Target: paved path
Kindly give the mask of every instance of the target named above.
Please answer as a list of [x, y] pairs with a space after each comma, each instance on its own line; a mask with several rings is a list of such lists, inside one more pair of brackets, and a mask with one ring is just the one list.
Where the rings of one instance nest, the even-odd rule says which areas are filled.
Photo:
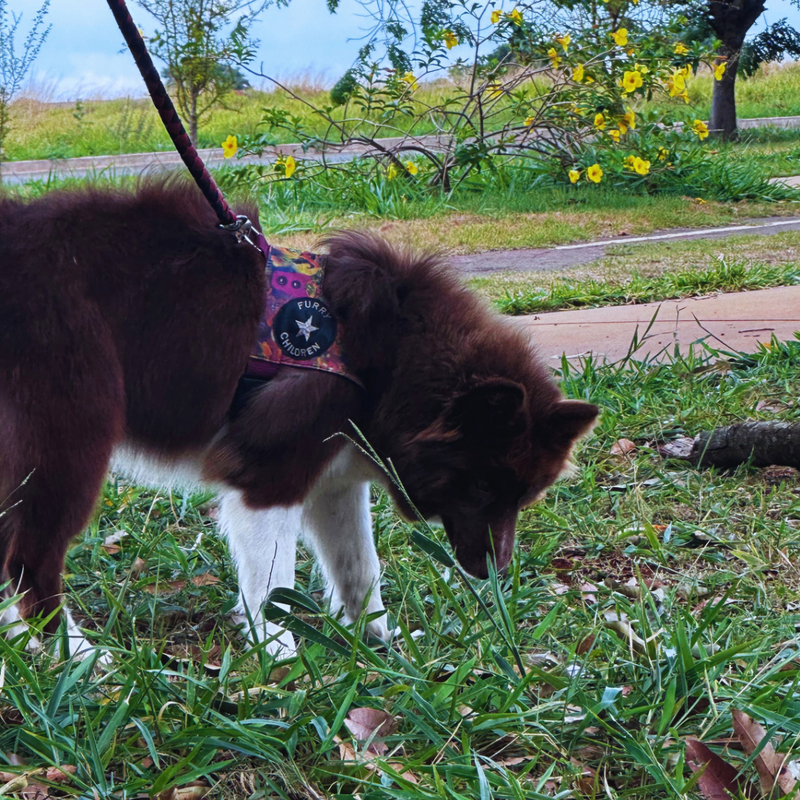
[[[140, 153], [83, 157], [63, 159], [6, 162], [2, 164], [2, 182], [13, 184], [34, 180], [46, 180], [52, 177], [83, 177], [101, 174], [116, 176], [168, 171], [183, 167], [178, 153], [171, 149], [160, 152]], [[282, 144], [266, 148], [262, 156], [245, 156], [228, 160], [223, 159], [222, 147], [202, 149], [198, 151], [209, 170], [245, 164], [272, 164], [277, 158], [291, 155], [297, 159], [323, 160], [323, 154], [312, 150], [305, 151], [300, 144]], [[362, 144], [352, 144], [345, 147], [331, 147], [326, 152], [324, 158], [329, 163], [348, 161], [360, 156], [374, 155], [380, 152], [376, 148]], [[431, 135], [409, 140], [404, 137], [387, 138], [376, 140], [382, 149], [390, 149], [404, 142], [414, 141], [433, 149], [442, 149], [446, 143], [442, 137]]]
[[524, 272], [556, 270], [593, 262], [606, 256], [607, 247], [614, 245], [695, 239], [718, 239], [733, 235], [770, 235], [789, 230], [800, 230], [800, 217], [771, 217], [749, 220], [716, 228], [678, 229], [645, 235], [603, 239], [589, 242], [556, 246], [551, 248], [490, 251], [469, 255], [455, 256], [451, 260], [459, 269], [474, 275], [504, 271]]
[[773, 334], [780, 340], [791, 340], [800, 328], [800, 285], [739, 293], [732, 293], [655, 303], [547, 313], [515, 318], [529, 328], [541, 354], [553, 363], [565, 354], [572, 360], [592, 354], [602, 360], [618, 361], [627, 355], [635, 336], [644, 341], [633, 357], [639, 360], [649, 357], [663, 357], [674, 352], [675, 346], [686, 352], [691, 344], [704, 339], [718, 349], [753, 353], [760, 343], [769, 342]]

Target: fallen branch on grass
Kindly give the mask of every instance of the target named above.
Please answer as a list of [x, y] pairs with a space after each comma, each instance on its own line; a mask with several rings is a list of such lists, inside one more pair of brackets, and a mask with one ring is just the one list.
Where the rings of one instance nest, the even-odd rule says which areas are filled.
[[756, 466], [776, 465], [800, 468], [800, 423], [773, 421], [754, 422], [736, 424], [699, 433], [694, 439], [684, 439], [669, 443], [660, 449], [665, 456], [691, 461], [695, 466], [731, 468], [750, 461]]

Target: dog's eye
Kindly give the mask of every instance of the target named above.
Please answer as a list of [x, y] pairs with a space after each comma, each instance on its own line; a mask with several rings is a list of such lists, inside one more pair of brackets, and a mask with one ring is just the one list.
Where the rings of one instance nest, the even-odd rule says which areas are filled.
[[292, 286], [295, 290], [301, 288], [301, 282], [298, 280], [293, 280], [292, 282]]
[[277, 283], [281, 286], [282, 286], [286, 285], [288, 281], [286, 277], [284, 276], [279, 276], [277, 279]]

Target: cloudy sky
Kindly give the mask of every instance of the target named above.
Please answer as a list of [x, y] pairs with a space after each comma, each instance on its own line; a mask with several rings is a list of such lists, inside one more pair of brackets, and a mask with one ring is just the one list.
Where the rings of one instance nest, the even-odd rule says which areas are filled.
[[[100, 94], [107, 96], [129, 93], [141, 94], [141, 81], [129, 54], [122, 51], [124, 43], [104, 0], [51, 0], [50, 20], [52, 30], [36, 64], [35, 79], [43, 87], [47, 87], [61, 100]], [[357, 0], [342, 0], [337, 14], [330, 15], [323, 0], [292, 0], [287, 8], [270, 8], [253, 28], [253, 35], [261, 41], [258, 58], [267, 74], [284, 77], [302, 74], [323, 74], [330, 80], [336, 80], [352, 63], [360, 45], [358, 36], [369, 27]], [[800, 28], [800, 11], [787, 0], [768, 0], [766, 13], [759, 22], [760, 27], [786, 16], [795, 27]], [[24, 13], [22, 27], [37, 5], [36, 0], [8, 0], [9, 9]], [[150, 27], [147, 14], [131, 2], [130, 6], [136, 20], [147, 32]]]

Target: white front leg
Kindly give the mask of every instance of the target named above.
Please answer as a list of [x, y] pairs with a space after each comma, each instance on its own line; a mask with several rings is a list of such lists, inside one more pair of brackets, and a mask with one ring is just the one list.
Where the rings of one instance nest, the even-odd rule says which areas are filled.
[[[351, 623], [364, 611], [369, 614], [385, 610], [380, 593], [380, 567], [373, 536], [370, 509], [369, 481], [365, 479], [365, 466], [358, 461], [351, 448], [347, 448], [334, 459], [310, 494], [303, 506], [303, 532], [316, 554], [325, 578], [332, 616], [342, 613], [346, 622]], [[390, 637], [386, 614], [368, 624], [367, 632], [383, 641], [389, 641]]]
[[[267, 646], [268, 653], [289, 658], [297, 653], [293, 636], [276, 624], [264, 621], [261, 608], [270, 591], [277, 587], [294, 588], [296, 545], [301, 526], [302, 508], [298, 506], [257, 511], [246, 507], [239, 492], [232, 491], [223, 495], [220, 511], [220, 529], [227, 538], [238, 575], [240, 601], [234, 615], [235, 621], [250, 630], [251, 637], [257, 641], [271, 640]], [[247, 614], [254, 623], [251, 629]]]

